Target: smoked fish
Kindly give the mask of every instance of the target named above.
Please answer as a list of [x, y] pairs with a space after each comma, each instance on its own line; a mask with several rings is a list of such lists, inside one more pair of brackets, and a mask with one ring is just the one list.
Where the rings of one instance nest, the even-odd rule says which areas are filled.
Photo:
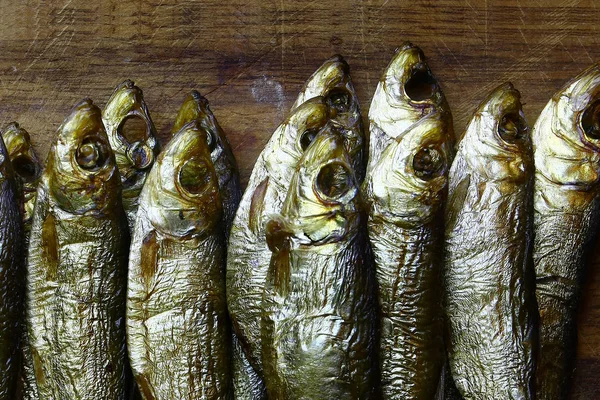
[[534, 168], [530, 134], [523, 113], [519, 93], [509, 82], [498, 87], [479, 105], [460, 142], [449, 175], [449, 192], [445, 212], [445, 262], [444, 266], [446, 326], [448, 339], [446, 343], [451, 374], [458, 389], [465, 400], [534, 399], [536, 332], [532, 257], [532, 197]]
[[125, 321], [125, 302], [129, 240], [127, 221], [121, 198], [121, 182], [115, 159], [102, 121], [100, 109], [87, 99], [77, 104], [60, 127], [55, 141], [50, 150], [38, 188], [29, 248], [27, 290], [27, 323], [39, 400], [105, 400], [125, 399], [126, 352]]

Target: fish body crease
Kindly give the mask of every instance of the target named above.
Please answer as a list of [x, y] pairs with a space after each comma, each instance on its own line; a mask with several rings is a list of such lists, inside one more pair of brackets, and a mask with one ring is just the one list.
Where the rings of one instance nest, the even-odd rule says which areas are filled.
[[536, 373], [538, 400], [567, 400], [569, 396], [574, 366], [577, 338], [576, 317], [587, 265], [598, 233], [600, 216], [600, 133], [598, 120], [600, 116], [600, 65], [595, 64], [570, 81], [553, 96], [540, 115], [533, 129], [533, 144], [535, 157], [534, 224], [535, 228], [534, 257], [536, 277], [536, 295], [540, 317], [540, 351], [538, 368]]
[[130, 253], [127, 308], [127, 325], [128, 347], [133, 372], [144, 400], [212, 400], [232, 398], [230, 364], [231, 334], [225, 296], [225, 239], [222, 218], [222, 208], [217, 177], [211, 158], [205, 132], [195, 120], [182, 127], [158, 158], [147, 178], [147, 183], [141, 193], [137, 218]]
[[90, 100], [84, 100], [77, 105], [59, 129], [57, 138], [49, 153], [45, 169], [38, 188], [29, 248], [27, 291], [27, 325], [39, 399], [74, 400], [125, 399], [126, 350], [125, 345], [125, 298], [127, 259], [129, 240], [127, 221], [121, 202], [121, 184], [113, 153], [110, 148], [99, 110]]
[[535, 399], [534, 387], [535, 353], [537, 341], [534, 317], [532, 246], [532, 201], [533, 169], [531, 141], [521, 107], [519, 92], [508, 83], [497, 87], [476, 111], [459, 145], [449, 175], [449, 193], [445, 211], [445, 304], [447, 328], [447, 347], [450, 369], [456, 385], [464, 399]]

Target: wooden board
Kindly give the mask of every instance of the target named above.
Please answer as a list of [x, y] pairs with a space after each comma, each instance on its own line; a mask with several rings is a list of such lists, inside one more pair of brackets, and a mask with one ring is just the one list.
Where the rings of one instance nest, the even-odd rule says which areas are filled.
[[[422, 47], [442, 85], [453, 111], [457, 132], [462, 131], [476, 105], [492, 88], [509, 79], [522, 92], [528, 118], [532, 124], [549, 98], [564, 82], [595, 61], [600, 60], [600, 11], [593, 1], [558, 0], [530, 1], [448, 1], [444, 0], [322, 1], [185, 1], [165, 0], [141, 1], [113, 0], [98, 2], [76, 0], [48, 1], [1, 1], [0, 7], [0, 126], [17, 119], [32, 134], [40, 154], [45, 155], [59, 124], [79, 99], [89, 96], [102, 107], [116, 84], [129, 77], [142, 88], [164, 143], [179, 105], [189, 90], [197, 89], [206, 96], [233, 145], [245, 182], [260, 151], [288, 110], [304, 80], [328, 57], [338, 52], [348, 59], [365, 115], [380, 74], [398, 45], [407, 39]], [[600, 398], [600, 276], [594, 264], [588, 284], [580, 324], [577, 376], [574, 399]]]

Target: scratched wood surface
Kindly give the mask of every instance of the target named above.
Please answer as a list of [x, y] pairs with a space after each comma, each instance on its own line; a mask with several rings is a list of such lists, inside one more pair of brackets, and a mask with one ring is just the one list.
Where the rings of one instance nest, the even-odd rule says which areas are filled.
[[[327, 1], [191, 1], [159, 0], [149, 1], [113, 0], [98, 2], [74, 0], [56, 1], [0, 1], [0, 126], [17, 119], [32, 134], [40, 154], [45, 155], [57, 127], [76, 102], [87, 95], [102, 107], [116, 84], [129, 77], [141, 86], [164, 144], [178, 107], [189, 90], [198, 89], [210, 100], [211, 106], [232, 142], [245, 183], [258, 154], [291, 105], [303, 81], [328, 57], [339, 52], [348, 60], [365, 115], [380, 74], [397, 46], [407, 39], [422, 47], [447, 96], [454, 115], [457, 132], [462, 132], [474, 108], [490, 89], [509, 79], [522, 91], [527, 116], [532, 124], [548, 99], [566, 80], [600, 58], [600, 11], [592, 1], [557, 0], [533, 1], [447, 1], [443, 0]], [[580, 322], [577, 376], [574, 399], [600, 399], [600, 274], [592, 266]]]

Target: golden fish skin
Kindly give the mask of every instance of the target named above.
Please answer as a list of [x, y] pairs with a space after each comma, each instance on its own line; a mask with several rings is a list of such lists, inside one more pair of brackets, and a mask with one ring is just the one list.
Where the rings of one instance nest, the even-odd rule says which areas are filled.
[[520, 101], [520, 94], [509, 82], [498, 87], [480, 104], [459, 144], [449, 175], [449, 192], [445, 212], [445, 305], [448, 340], [446, 344], [452, 376], [457, 387], [465, 400], [535, 399], [534, 385], [536, 330], [534, 326], [535, 302], [533, 295], [533, 268], [531, 256], [532, 232], [532, 215], [533, 163], [531, 141]]
[[319, 131], [329, 121], [331, 111], [321, 96], [310, 100], [295, 110], [277, 129], [257, 160], [247, 188], [240, 203], [229, 239], [227, 262], [227, 297], [229, 310], [235, 330], [252, 365], [260, 371], [260, 307], [263, 288], [270, 258], [270, 252], [265, 240], [264, 227], [265, 217], [279, 211], [288, 188], [291, 176], [302, 153], [300, 141], [303, 132]]
[[185, 125], [192, 121], [198, 121], [198, 123], [206, 133], [212, 161], [217, 175], [222, 202], [226, 236], [228, 237], [234, 217], [242, 195], [240, 183], [238, 166], [231, 147], [223, 130], [217, 121], [209, 106], [208, 100], [194, 90], [186, 98], [179, 111], [172, 129], [173, 136]]
[[350, 67], [341, 55], [334, 55], [322, 64], [305, 83], [292, 107], [292, 111], [310, 99], [321, 96], [325, 97], [325, 101], [335, 113], [330, 123], [338, 129], [345, 138], [345, 146], [350, 155], [353, 167], [357, 175], [358, 182], [363, 182], [365, 166], [365, 144], [366, 140], [358, 98], [350, 74]]
[[[43, 169], [41, 162], [34, 151], [29, 133], [15, 122], [11, 122], [2, 130], [1, 135], [6, 146], [7, 152], [12, 164], [20, 194], [20, 201], [23, 211], [23, 243], [21, 247], [23, 252], [27, 252], [37, 189], [37, 185]], [[34, 400], [38, 398], [32, 359], [29, 348], [26, 327], [24, 327], [21, 339], [21, 365], [22, 394], [23, 400]]]
[[326, 129], [319, 134], [301, 159], [279, 216], [273, 216], [266, 226], [267, 241], [273, 253], [264, 289], [261, 328], [261, 339], [264, 376], [269, 399], [378, 399], [377, 351], [377, 304], [375, 275], [366, 252], [366, 238], [358, 185], [349, 155], [345, 152], [343, 136]]
[[0, 271], [0, 320], [2, 324], [0, 331], [0, 400], [12, 400], [16, 398], [20, 373], [20, 340], [22, 331], [24, 274], [24, 252], [22, 248], [24, 234], [17, 177], [10, 161], [8, 152], [2, 140], [0, 140], [0, 241], [1, 245], [0, 258]]
[[576, 316], [587, 264], [597, 236], [600, 211], [600, 64], [594, 64], [569, 82], [553, 96], [540, 115], [534, 127], [532, 136], [535, 160], [534, 218], [535, 236], [533, 255], [536, 275], [536, 295], [540, 317], [540, 351], [536, 376], [538, 399], [547, 400], [568, 399], [574, 367], [577, 337]]
[[[147, 175], [159, 152], [159, 144], [157, 138], [157, 133], [144, 100], [142, 90], [130, 80], [126, 80], [116, 87], [105, 107], [102, 116], [111, 147], [114, 152], [122, 183], [123, 203], [128, 219], [130, 231], [132, 232], [135, 220], [135, 216], [138, 206], [138, 198], [144, 184]], [[145, 134], [141, 137], [129, 137], [124, 131], [125, 123], [131, 119], [140, 119], [146, 126]]]
[[88, 98], [76, 105], [59, 129], [55, 143], [51, 147], [38, 188], [29, 248], [27, 294], [28, 298], [27, 323], [39, 400], [112, 400], [125, 398], [126, 351], [125, 342], [125, 298], [127, 262], [129, 239], [126, 216], [122, 206], [120, 177], [101, 117], [101, 111]]
[[127, 307], [127, 327], [128, 349], [132, 368], [142, 396], [146, 400], [214, 400], [231, 398], [230, 357], [231, 335], [225, 295], [225, 239], [222, 221], [222, 210], [218, 179], [211, 158], [206, 132], [197, 121], [191, 121], [177, 133], [159, 156], [149, 174], [141, 194], [130, 254]]
[[403, 133], [413, 124], [432, 112], [447, 112], [450, 126], [452, 126], [452, 119], [446, 99], [440, 87], [432, 73], [421, 49], [410, 43], [404, 43], [397, 51], [381, 78], [373, 97], [369, 111], [370, 130], [369, 145], [369, 159], [367, 167], [367, 173], [377, 163], [383, 152], [393, 140]]
[[36, 154], [33, 147], [29, 133], [15, 122], [9, 124], [2, 130], [1, 135], [4, 141], [20, 187], [23, 193], [24, 201], [24, 226], [27, 237], [30, 229], [38, 182], [43, 170], [42, 163]]
[[389, 144], [366, 178], [363, 190], [369, 213], [368, 231], [376, 269], [381, 317], [380, 367], [382, 376], [383, 399], [432, 399], [435, 394], [443, 363], [443, 346], [441, 278], [443, 259], [443, 206], [447, 191], [447, 176], [452, 158], [453, 146], [453, 131], [446, 115], [435, 113], [427, 116], [413, 125]]
[[[246, 356], [259, 375], [262, 376], [260, 349], [260, 329], [261, 299], [271, 255], [265, 240], [264, 225], [268, 216], [280, 211], [296, 166], [302, 154], [322, 128], [329, 122], [344, 136], [346, 148], [352, 159], [353, 167], [358, 171], [362, 171], [364, 148], [364, 134], [356, 95], [348, 74], [348, 65], [341, 57], [337, 56], [326, 61], [309, 79], [300, 93], [298, 103], [284, 122], [277, 128], [256, 162], [236, 215], [230, 237], [227, 260], [227, 288], [228, 304], [232, 322]], [[319, 93], [325, 97], [310, 97]]]

